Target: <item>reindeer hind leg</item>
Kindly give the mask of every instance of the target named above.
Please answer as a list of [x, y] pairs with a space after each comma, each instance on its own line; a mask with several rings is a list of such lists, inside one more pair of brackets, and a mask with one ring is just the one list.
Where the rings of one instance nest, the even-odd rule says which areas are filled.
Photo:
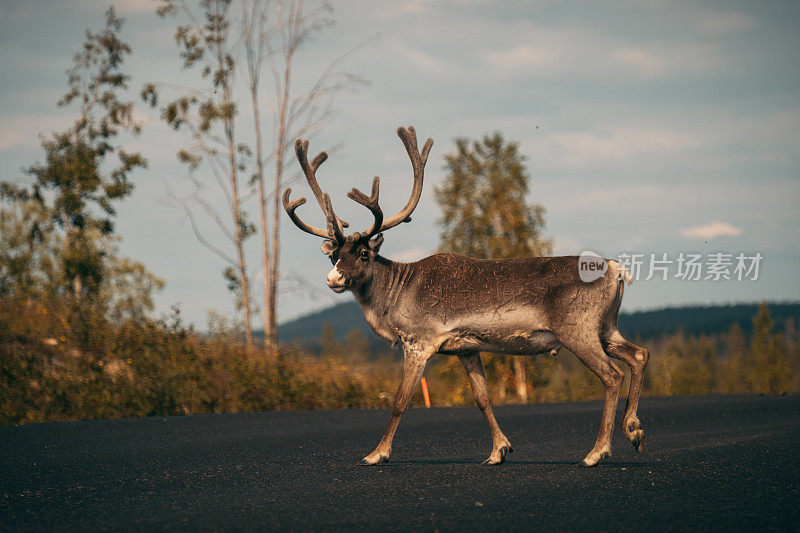
[[599, 338], [587, 339], [583, 336], [577, 334], [574, 338], [564, 338], [564, 345], [578, 357], [582, 363], [595, 373], [605, 386], [605, 398], [600, 430], [594, 447], [584, 459], [582, 463], [585, 466], [596, 466], [602, 459], [611, 456], [611, 440], [619, 395], [624, 375], [603, 350]]
[[626, 340], [616, 328], [602, 339], [603, 348], [608, 355], [617, 359], [621, 360], [629, 366], [631, 373], [631, 379], [625, 412], [622, 423], [622, 428], [625, 435], [632, 444], [637, 453], [643, 451], [645, 444], [645, 435], [637, 415], [639, 401], [645, 368], [649, 359], [649, 351], [644, 348], [635, 345]]

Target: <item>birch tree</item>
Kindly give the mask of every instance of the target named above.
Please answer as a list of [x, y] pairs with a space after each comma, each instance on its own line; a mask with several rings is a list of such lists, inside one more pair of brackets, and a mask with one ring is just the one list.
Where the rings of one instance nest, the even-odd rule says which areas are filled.
[[[177, 26], [175, 37], [185, 69], [199, 69], [201, 77], [210, 84], [204, 89], [190, 89], [161, 108], [162, 119], [176, 130], [187, 131], [192, 142], [177, 153], [178, 159], [186, 165], [194, 190], [188, 196], [174, 199], [184, 209], [198, 241], [218, 256], [228, 265], [223, 272], [229, 288], [236, 296], [236, 304], [243, 314], [245, 341], [249, 349], [253, 347], [251, 286], [245, 252], [245, 240], [255, 232], [254, 226], [248, 221], [243, 205], [246, 192], [242, 190], [241, 173], [245, 170], [249, 149], [244, 143], [237, 143], [237, 123], [238, 113], [234, 91], [237, 72], [234, 45], [231, 33], [233, 18], [230, 0], [202, 0], [198, 14], [186, 2], [165, 0], [156, 12], [163, 17], [182, 13], [189, 23]], [[209, 172], [224, 197], [227, 215], [223, 216], [201, 193], [205, 183], [196, 174], [201, 167]], [[233, 253], [224, 251], [202, 233], [195, 214], [196, 208], [205, 214], [232, 245]], [[147, 84], [141, 96], [153, 106], [158, 105], [159, 96], [156, 84]]]
[[[362, 83], [361, 79], [339, 70], [343, 61], [363, 45], [365, 41], [333, 60], [308, 88], [296, 87], [294, 67], [298, 54], [315, 34], [333, 24], [330, 5], [326, 2], [316, 3], [310, 8], [301, 0], [250, 1], [202, 0], [203, 23], [186, 1], [164, 0], [157, 13], [163, 16], [182, 13], [191, 23], [177, 27], [176, 37], [185, 68], [202, 65], [202, 75], [212, 81], [213, 97], [204, 92], [192, 91], [162, 108], [163, 118], [176, 129], [188, 129], [194, 146], [180, 151], [179, 158], [195, 173], [203, 163], [211, 169], [218, 184], [222, 184], [234, 223], [233, 231], [199, 194], [190, 195], [182, 204], [200, 242], [231, 264], [226, 274], [230, 287], [237, 291], [244, 315], [246, 339], [252, 344], [250, 329], [253, 301], [250, 275], [244, 256], [244, 240], [255, 232], [255, 226], [248, 222], [242, 200], [249, 195], [241, 187], [254, 187], [258, 200], [262, 268], [265, 347], [269, 353], [276, 349], [278, 284], [280, 280], [280, 222], [282, 215], [280, 196], [293, 160], [289, 152], [295, 138], [313, 136], [333, 114], [335, 97], [341, 90]], [[225, 253], [201, 233], [190, 204], [197, 206], [214, 221], [235, 246], [235, 257]], [[252, 112], [252, 129], [242, 136], [240, 110], [235, 104], [234, 81], [243, 79]], [[158, 97], [155, 84], [144, 88], [143, 97], [155, 105]], [[248, 157], [252, 157], [252, 176], [248, 184], [241, 181]], [[235, 142], [235, 138], [249, 137], [252, 131], [252, 148]], [[264, 134], [264, 123], [272, 119], [271, 143]], [[264, 73], [271, 78], [271, 91], [265, 91], [263, 85]], [[239, 30], [235, 41], [230, 36], [233, 26]], [[224, 135], [216, 134], [218, 124], [224, 129]], [[219, 160], [221, 155], [226, 158], [223, 165]], [[196, 191], [202, 187], [198, 179]]]
[[[295, 61], [302, 48], [316, 33], [333, 24], [329, 16], [332, 12], [330, 5], [323, 2], [308, 9], [302, 0], [277, 0], [273, 2], [243, 2], [242, 38], [245, 51], [247, 80], [253, 111], [255, 166], [254, 180], [258, 189], [264, 286], [264, 325], [266, 351], [273, 352], [276, 348], [278, 314], [277, 307], [280, 249], [281, 193], [285, 184], [287, 171], [294, 159], [287, 153], [296, 137], [309, 137], [319, 130], [334, 112], [334, 98], [342, 90], [363, 83], [362, 79], [338, 69], [343, 61], [368, 41], [364, 41], [330, 63], [321, 73], [310, 87], [297, 89], [293, 83]], [[261, 88], [262, 72], [266, 62], [273, 84], [272, 105], [272, 148], [268, 151], [264, 144], [262, 129], [262, 111], [259, 99]], [[266, 163], [268, 158], [273, 163], [272, 190], [268, 191]]]

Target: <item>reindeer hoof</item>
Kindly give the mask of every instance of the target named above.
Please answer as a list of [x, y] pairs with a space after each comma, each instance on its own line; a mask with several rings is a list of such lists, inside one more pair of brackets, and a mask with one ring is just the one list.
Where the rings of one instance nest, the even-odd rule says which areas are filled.
[[373, 453], [368, 456], [363, 458], [361, 462], [362, 465], [374, 465], [383, 463], [387, 463], [389, 460], [389, 456], [381, 454], [375, 454]]
[[631, 441], [636, 453], [640, 453], [644, 451], [645, 447], [645, 436], [644, 431], [640, 429], [634, 433], [634, 437]]
[[[496, 454], [493, 452], [491, 456], [480, 464], [484, 465], [495, 466], [503, 464], [505, 461], [505, 454], [513, 452], [512, 446], [508, 445], [502, 447], [498, 449], [498, 453]], [[499, 458], [496, 457], [499, 455]]]
[[591, 467], [595, 466], [600, 463], [601, 460], [612, 456], [610, 450], [603, 450], [599, 452], [592, 451], [589, 454], [580, 464], [581, 466], [586, 467]]
[[641, 428], [640, 421], [636, 418], [631, 418], [623, 421], [623, 430], [625, 435], [632, 444], [636, 452], [639, 453], [643, 451], [645, 446], [645, 433]]

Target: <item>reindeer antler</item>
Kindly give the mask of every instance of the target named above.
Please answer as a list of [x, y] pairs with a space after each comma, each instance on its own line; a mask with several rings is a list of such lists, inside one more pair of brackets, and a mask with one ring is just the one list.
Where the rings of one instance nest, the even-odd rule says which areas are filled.
[[315, 196], [326, 218], [327, 224], [327, 230], [320, 229], [303, 222], [294, 211], [306, 202], [306, 198], [300, 198], [290, 202], [291, 187], [285, 190], [283, 196], [283, 206], [293, 223], [300, 229], [308, 233], [327, 239], [332, 239], [340, 243], [344, 242], [343, 229], [350, 225], [346, 222], [341, 220], [334, 214], [328, 194], [322, 192], [318, 184], [315, 173], [318, 168], [328, 157], [324, 151], [319, 153], [309, 165], [307, 157], [307, 152], [309, 144], [309, 140], [302, 140], [298, 138], [295, 142], [295, 150], [298, 161]]
[[[346, 195], [356, 202], [366, 207], [372, 212], [374, 219], [372, 226], [365, 232], [352, 234], [348, 239], [368, 239], [403, 222], [410, 222], [410, 216], [418, 204], [421, 196], [423, 186], [424, 170], [434, 140], [428, 138], [419, 152], [416, 135], [413, 125], [407, 128], [399, 127], [397, 133], [404, 145], [411, 161], [413, 173], [413, 183], [411, 195], [405, 207], [395, 215], [385, 220], [379, 204], [379, 190], [380, 180], [377, 176], [373, 179], [371, 196], [368, 196], [355, 187]], [[309, 141], [298, 139], [295, 142], [295, 149], [298, 160], [309, 184], [326, 218], [327, 226], [325, 230], [306, 224], [296, 215], [295, 209], [306, 202], [305, 197], [289, 202], [291, 188], [287, 188], [283, 196], [283, 204], [286, 211], [296, 226], [307, 233], [335, 241], [339, 244], [345, 243], [343, 229], [349, 226], [346, 222], [338, 218], [334, 211], [328, 194], [323, 192], [317, 182], [315, 173], [318, 168], [327, 158], [327, 153], [321, 152], [309, 163], [307, 157]]]
[[336, 215], [333, 209], [329, 194], [323, 194], [324, 210], [326, 212], [327, 230], [330, 237], [340, 244], [345, 242], [345, 238], [343, 233], [341, 220]]
[[418, 149], [416, 134], [415, 130], [413, 126], [409, 126], [408, 130], [402, 127], [398, 128], [397, 133], [403, 142], [412, 164], [413, 174], [413, 184], [411, 196], [405, 207], [397, 214], [384, 221], [381, 227], [381, 232], [389, 229], [403, 222], [411, 222], [410, 216], [419, 202], [423, 187], [424, 169], [427, 161], [428, 155], [433, 145], [433, 141], [430, 137], [426, 141], [421, 152]]
[[356, 188], [353, 188], [347, 195], [349, 198], [366, 207], [373, 213], [374, 218], [374, 222], [371, 228], [365, 232], [359, 234], [359, 238], [363, 237], [368, 238], [381, 231], [383, 217], [383, 213], [378, 203], [379, 195], [379, 188], [380, 178], [376, 176], [373, 180], [372, 188], [372, 192], [369, 197]]
[[288, 187], [284, 192], [282, 199], [283, 205], [285, 210], [294, 224], [300, 229], [313, 235], [324, 238], [330, 238], [330, 237], [327, 231], [304, 223], [297, 215], [295, 211], [299, 206], [306, 203], [306, 199], [302, 197], [290, 202], [289, 200], [292, 189]]
[[411, 160], [413, 172], [413, 184], [411, 196], [405, 207], [398, 213], [388, 219], [384, 220], [382, 211], [378, 204], [379, 186], [379, 177], [374, 178], [372, 188], [372, 194], [368, 197], [359, 190], [355, 188], [348, 193], [348, 197], [371, 210], [376, 221], [368, 231], [359, 234], [359, 238], [367, 238], [396, 226], [401, 223], [411, 221], [410, 215], [416, 207], [420, 199], [423, 186], [424, 170], [430, 150], [433, 145], [433, 140], [428, 137], [421, 152], [419, 152], [415, 129], [412, 125], [407, 128], [399, 127], [397, 133], [401, 139]]

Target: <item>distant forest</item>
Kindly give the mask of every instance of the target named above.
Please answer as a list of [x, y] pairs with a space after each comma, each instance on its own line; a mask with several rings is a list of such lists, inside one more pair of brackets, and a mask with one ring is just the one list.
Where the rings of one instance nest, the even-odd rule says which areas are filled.
[[[619, 329], [630, 340], [657, 339], [678, 333], [692, 336], [726, 334], [733, 324], [737, 324], [748, 338], [753, 331], [753, 318], [758, 312], [759, 303], [739, 303], [728, 305], [697, 305], [670, 307], [619, 314]], [[372, 333], [358, 304], [354, 302], [346, 302], [306, 315], [285, 323], [279, 328], [279, 342], [290, 343], [318, 352], [326, 323], [332, 329], [337, 340], [341, 341], [354, 329], [360, 330], [368, 339], [371, 349], [382, 352], [388, 351], [388, 344]], [[768, 303], [777, 332], [783, 332], [788, 320], [795, 325], [800, 325], [800, 302]]]

